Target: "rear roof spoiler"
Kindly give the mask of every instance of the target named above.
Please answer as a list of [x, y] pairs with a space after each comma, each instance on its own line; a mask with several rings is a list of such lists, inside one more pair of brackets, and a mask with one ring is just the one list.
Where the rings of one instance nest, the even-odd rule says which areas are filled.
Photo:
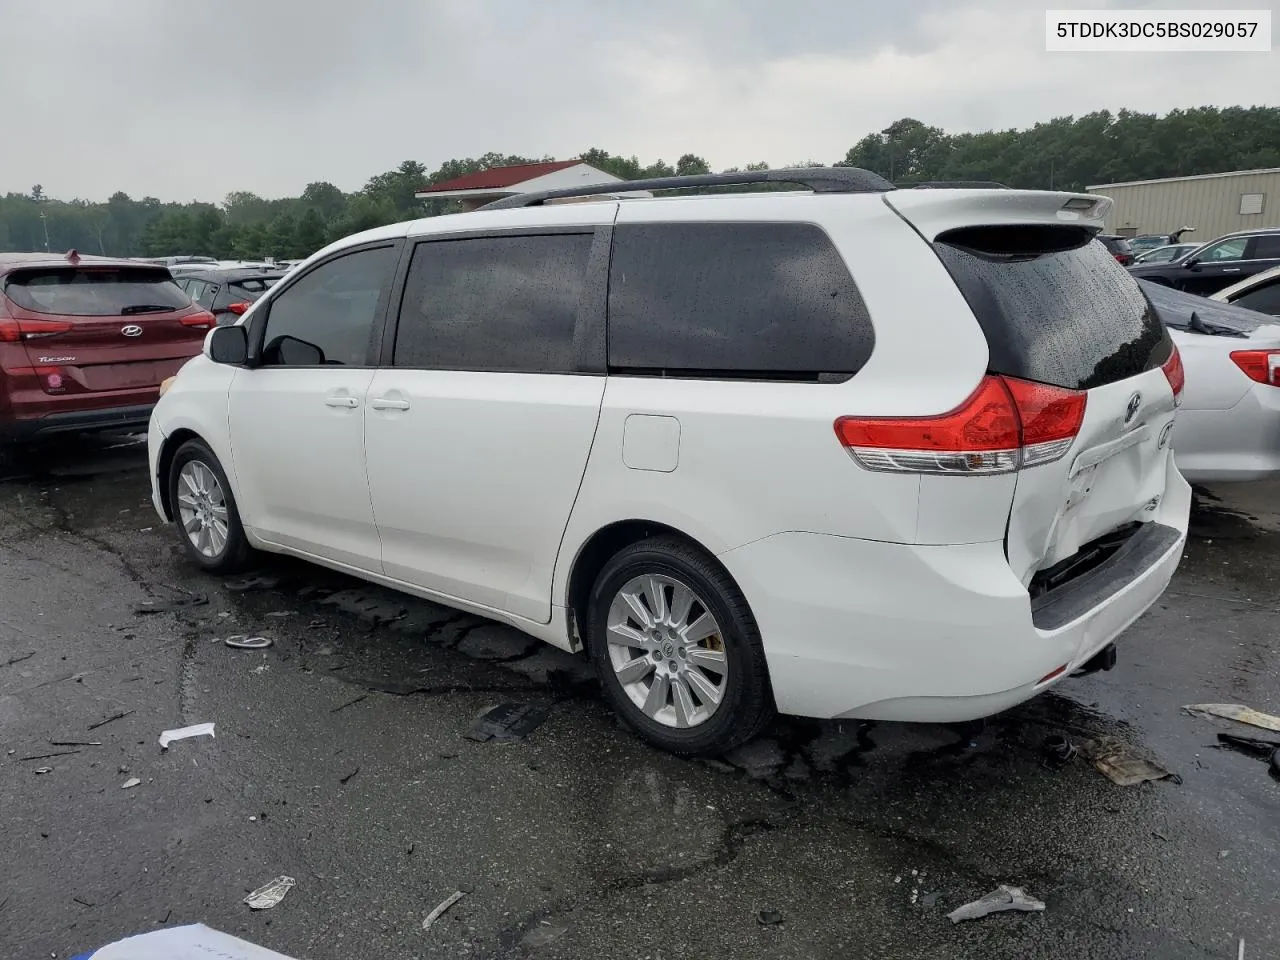
[[1091, 194], [1003, 189], [957, 190], [912, 190], [894, 190], [884, 195], [885, 202], [930, 241], [947, 231], [966, 227], [1020, 225], [1050, 225], [1082, 227], [1096, 234], [1102, 230], [1105, 218], [1112, 205], [1111, 198]]

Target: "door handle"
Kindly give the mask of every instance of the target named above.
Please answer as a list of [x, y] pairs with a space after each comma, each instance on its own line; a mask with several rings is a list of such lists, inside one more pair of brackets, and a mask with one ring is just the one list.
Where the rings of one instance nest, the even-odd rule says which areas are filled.
[[410, 409], [410, 402], [406, 400], [399, 400], [383, 398], [371, 400], [370, 404], [371, 408], [377, 410], [406, 410]]
[[357, 398], [349, 396], [330, 396], [325, 398], [325, 405], [330, 407], [343, 408], [355, 408], [360, 404]]
[[1243, 268], [1223, 268], [1223, 273], [1232, 273], [1241, 272]]

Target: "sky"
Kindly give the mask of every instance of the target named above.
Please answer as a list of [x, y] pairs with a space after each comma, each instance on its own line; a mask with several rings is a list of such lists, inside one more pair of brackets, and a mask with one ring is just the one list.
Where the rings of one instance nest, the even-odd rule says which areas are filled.
[[[41, 184], [48, 197], [101, 200], [118, 190], [164, 200], [220, 202], [229, 191], [246, 190], [268, 197], [297, 195], [311, 181], [326, 180], [349, 192], [408, 158], [435, 169], [445, 160], [490, 152], [566, 159], [594, 146], [649, 162], [695, 152], [717, 169], [763, 160], [775, 166], [807, 160], [834, 162], [862, 137], [908, 115], [952, 133], [1028, 126], [1051, 117], [1125, 108], [1159, 114], [1178, 107], [1280, 104], [1280, 46], [1271, 53], [1046, 53], [1043, 5], [1016, 0], [788, 0], [359, 0], [0, 0], [0, 82], [4, 117], [0, 148], [0, 194]], [[1130, 0], [1073, 4], [1056, 0], [1054, 8], [1268, 7], [1273, 0]]]

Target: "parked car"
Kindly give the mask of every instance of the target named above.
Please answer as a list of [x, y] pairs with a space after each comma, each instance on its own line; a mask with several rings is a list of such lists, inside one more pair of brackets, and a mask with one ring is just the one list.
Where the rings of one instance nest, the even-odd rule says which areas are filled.
[[66, 254], [0, 254], [0, 441], [23, 440], [61, 432], [147, 425], [161, 383], [200, 351], [202, 341], [214, 322], [211, 314], [197, 306], [176, 286], [165, 267], [128, 260], [80, 256], [74, 250]]
[[1273, 316], [1280, 316], [1280, 265], [1264, 271], [1223, 289], [1212, 295], [1211, 299]]
[[1116, 261], [1122, 266], [1127, 266], [1133, 262], [1134, 257], [1132, 249], [1127, 238], [1116, 236], [1099, 234], [1097, 238], [1113, 256]]
[[175, 282], [193, 301], [212, 313], [217, 324], [222, 325], [230, 322], [247, 311], [252, 304], [284, 276], [284, 272], [271, 268], [237, 267], [228, 269], [210, 268], [186, 271], [175, 277]]
[[1156, 311], [1169, 329], [1182, 357], [1187, 382], [1172, 438], [1177, 466], [1188, 481], [1200, 483], [1259, 480], [1280, 475], [1280, 326], [1273, 317], [1139, 280]]
[[216, 258], [206, 256], [186, 255], [178, 255], [155, 258], [150, 258], [148, 262], [169, 267], [173, 267], [188, 264], [208, 264], [217, 263]]
[[1184, 226], [1169, 234], [1155, 235], [1151, 234], [1141, 235], [1129, 238], [1130, 248], [1136, 256], [1140, 256], [1157, 248], [1169, 245], [1176, 245], [1182, 243], [1182, 236], [1187, 233], [1195, 231], [1196, 227]]
[[1133, 276], [1188, 292], [1206, 296], [1247, 277], [1280, 264], [1280, 228], [1230, 234], [1207, 243], [1180, 260], [1165, 264], [1146, 264], [1130, 267]]
[[1150, 249], [1145, 252], [1137, 254], [1134, 260], [1134, 264], [1155, 263], [1169, 263], [1188, 255], [1202, 245], [1198, 243], [1181, 243], [1177, 244], [1168, 244]]
[[1078, 672], [1111, 667], [1116, 636], [1163, 592], [1183, 551], [1191, 495], [1168, 445], [1183, 370], [1170, 336], [1135, 283], [1094, 238], [1109, 200], [1081, 195], [1003, 190], [898, 190], [866, 170], [820, 168], [667, 178], [629, 184], [643, 190], [788, 182], [815, 190], [602, 201], [607, 185], [522, 195], [474, 212], [376, 228], [332, 244], [265, 294], [234, 325], [220, 326], [163, 395], [148, 431], [154, 502], [196, 564], [212, 573], [238, 569], [256, 549], [293, 555], [496, 620], [593, 659], [613, 707], [648, 740], [681, 754], [721, 750], [751, 737], [772, 714], [951, 722], [997, 713]]

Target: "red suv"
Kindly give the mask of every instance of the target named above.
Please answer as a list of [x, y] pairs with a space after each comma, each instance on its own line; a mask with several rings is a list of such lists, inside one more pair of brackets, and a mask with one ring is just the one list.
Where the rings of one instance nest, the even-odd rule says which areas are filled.
[[203, 339], [214, 322], [212, 315], [195, 304], [175, 284], [168, 268], [131, 260], [80, 256], [74, 250], [64, 255], [0, 253], [0, 441], [29, 439], [62, 432], [147, 425], [161, 383], [201, 350]]

